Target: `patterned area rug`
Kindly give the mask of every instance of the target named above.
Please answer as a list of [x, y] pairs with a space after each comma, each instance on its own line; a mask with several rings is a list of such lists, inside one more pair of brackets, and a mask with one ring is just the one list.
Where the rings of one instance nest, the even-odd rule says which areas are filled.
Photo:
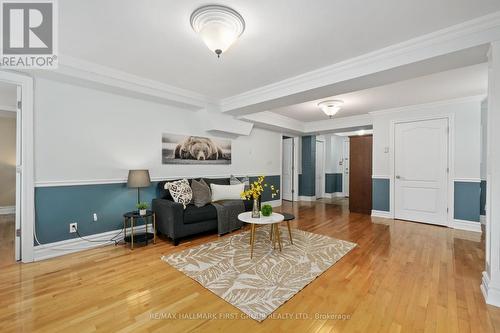
[[292, 229], [293, 245], [289, 241], [287, 228], [281, 228], [281, 232], [283, 248], [281, 252], [272, 248], [269, 232], [270, 227], [257, 227], [253, 259], [250, 259], [250, 232], [244, 232], [196, 247], [162, 257], [162, 259], [252, 318], [258, 321], [262, 321], [284, 303], [334, 264], [357, 245], [353, 243], [295, 229]]

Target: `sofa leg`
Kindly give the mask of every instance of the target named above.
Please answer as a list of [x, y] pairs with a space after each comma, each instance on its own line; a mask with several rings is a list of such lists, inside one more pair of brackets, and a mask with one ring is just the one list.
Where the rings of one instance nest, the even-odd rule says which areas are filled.
[[178, 246], [179, 244], [179, 240], [177, 239], [173, 239], [173, 244], [174, 246]]

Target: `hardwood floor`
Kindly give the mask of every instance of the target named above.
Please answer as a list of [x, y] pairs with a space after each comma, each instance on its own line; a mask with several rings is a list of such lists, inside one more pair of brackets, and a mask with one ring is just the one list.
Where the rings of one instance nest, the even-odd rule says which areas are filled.
[[[500, 329], [500, 309], [486, 306], [479, 288], [484, 262], [483, 240], [470, 233], [422, 224], [373, 218], [367, 215], [349, 214], [345, 200], [336, 200], [284, 204], [283, 210], [294, 213], [297, 217], [291, 226], [304, 230], [356, 242], [357, 247], [277, 310], [273, 317], [259, 323], [249, 319], [239, 319], [241, 312], [161, 260], [159, 256], [217, 239], [216, 234], [194, 238], [175, 247], [167, 241], [159, 240], [156, 245], [138, 248], [133, 251], [121, 246], [110, 246], [31, 264], [12, 264], [0, 268], [0, 332], [43, 332], [225, 332], [434, 332], [493, 332]], [[223, 319], [224, 315], [235, 320]]]
[[8, 265], [12, 265], [15, 261], [14, 243], [15, 229], [15, 215], [0, 215], [0, 267]]

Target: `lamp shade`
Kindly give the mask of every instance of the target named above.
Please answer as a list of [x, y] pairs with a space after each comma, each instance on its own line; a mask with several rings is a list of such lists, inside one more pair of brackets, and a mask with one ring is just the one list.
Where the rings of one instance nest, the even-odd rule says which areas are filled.
[[129, 170], [128, 177], [127, 186], [132, 188], [136, 188], [149, 187], [151, 184], [149, 172], [148, 170]]

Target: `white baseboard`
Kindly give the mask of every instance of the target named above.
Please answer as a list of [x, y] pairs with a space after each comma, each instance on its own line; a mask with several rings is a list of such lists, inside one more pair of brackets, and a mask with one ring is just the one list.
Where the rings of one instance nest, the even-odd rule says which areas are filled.
[[15, 206], [3, 206], [5, 207], [0, 207], [0, 215], [6, 215], [15, 214]]
[[269, 201], [263, 202], [262, 201], [262, 205], [267, 204], [271, 205], [273, 207], [278, 207], [282, 205], [282, 200], [280, 199], [276, 200]]
[[492, 285], [488, 276], [487, 272], [484, 271], [482, 274], [482, 282], [480, 286], [480, 288], [482, 292], [485, 299], [486, 303], [497, 307], [500, 307], [500, 290]]
[[475, 232], [481, 233], [482, 231], [481, 227], [481, 223], [477, 222], [463, 220], [459, 220], [455, 219], [454, 218], [452, 228], [457, 229]]
[[486, 225], [486, 216], [484, 215], [480, 215], [480, 222], [482, 225]]
[[[119, 233], [122, 229], [118, 229], [102, 233], [87, 236], [83, 236], [87, 239], [94, 241], [104, 241], [101, 243], [91, 242], [78, 238], [71, 239], [47, 244], [39, 245], [34, 247], [34, 260], [38, 261], [68, 254], [94, 248], [112, 244], [115, 242], [105, 242]], [[134, 233], [145, 232], [145, 224], [134, 228]], [[123, 233], [115, 239], [122, 242], [124, 235]], [[130, 234], [130, 228], [127, 228], [127, 234]]]
[[300, 196], [298, 197], [299, 201], [315, 201], [317, 200], [316, 196]]
[[331, 198], [331, 199], [339, 197], [345, 197], [344, 193], [342, 192], [335, 192], [331, 193], [325, 193], [325, 197], [327, 198]]
[[371, 212], [371, 216], [376, 217], [386, 218], [393, 219], [391, 212], [386, 211], [372, 210]]

